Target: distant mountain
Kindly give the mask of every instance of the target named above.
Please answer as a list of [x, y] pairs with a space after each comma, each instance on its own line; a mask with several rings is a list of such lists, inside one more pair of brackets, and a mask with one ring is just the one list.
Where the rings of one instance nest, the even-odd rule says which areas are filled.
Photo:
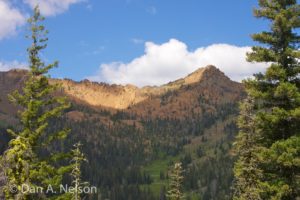
[[[142, 199], [163, 199], [163, 194], [168, 181], [168, 171], [171, 164], [176, 161], [181, 161], [186, 171], [184, 186], [187, 195], [192, 199], [229, 199], [232, 176], [231, 170], [233, 159], [231, 152], [231, 143], [237, 131], [235, 120], [238, 112], [237, 105], [244, 95], [243, 84], [232, 81], [214, 66], [207, 66], [196, 71], [181, 79], [160, 86], [139, 88], [132, 85], [111, 85], [104, 83], [97, 83], [86, 80], [79, 82], [75, 82], [71, 80], [52, 79], [51, 83], [60, 83], [62, 87], [62, 94], [67, 95], [73, 106], [67, 111], [63, 119], [52, 123], [49, 131], [66, 126], [72, 127], [72, 132], [64, 145], [66, 150], [76, 141], [81, 140], [84, 144], [84, 151], [88, 156], [89, 164], [84, 167], [84, 177], [100, 188], [102, 196], [113, 200]], [[8, 102], [7, 95], [16, 89], [20, 89], [26, 77], [26, 70], [12, 70], [7, 72], [0, 72], [0, 131], [5, 132], [5, 127], [18, 124], [16, 108]], [[4, 150], [6, 146], [5, 142], [1, 142], [0, 150]], [[4, 133], [0, 133], [0, 137], [7, 138]]]
[[73, 98], [93, 106], [98, 106], [116, 109], [127, 109], [130, 107], [146, 101], [155, 97], [162, 96], [171, 91], [175, 92], [191, 86], [200, 85], [203, 89], [205, 86], [207, 90], [212, 88], [207, 87], [216, 87], [221, 90], [224, 88], [230, 89], [231, 92], [236, 93], [233, 97], [227, 97], [223, 100], [232, 100], [238, 96], [242, 88], [240, 84], [232, 81], [227, 77], [220, 70], [213, 66], [208, 66], [204, 68], [201, 68], [184, 78], [158, 87], [150, 87], [148, 86], [141, 88], [131, 85], [121, 86], [123, 85], [110, 85], [103, 83], [96, 83], [85, 80], [78, 83], [71, 80], [55, 80], [55, 82], [61, 83], [66, 94]]
[[[243, 92], [243, 88], [242, 84], [232, 81], [222, 72], [214, 66], [206, 66], [208, 67], [200, 68], [186, 77], [164, 85], [152, 87], [148, 86], [141, 88], [131, 85], [111, 85], [104, 83], [91, 82], [87, 79], [80, 82], [76, 82], [68, 79], [51, 79], [51, 83], [58, 83], [62, 85], [64, 95], [67, 95], [72, 102], [90, 107], [94, 109], [102, 109], [111, 111], [115, 111], [119, 110], [139, 116], [146, 117], [172, 118], [177, 119], [188, 117], [192, 111], [200, 114], [204, 111], [199, 107], [204, 106], [199, 102], [199, 98], [202, 98], [202, 101], [208, 101], [212, 104], [220, 105], [232, 102], [236, 102], [240, 100]], [[26, 70], [13, 70], [6, 72], [0, 72], [0, 104], [0, 120], [14, 121], [12, 117], [12, 113], [16, 114], [16, 107], [8, 102], [7, 95], [16, 89], [20, 89], [24, 80], [26, 79]], [[212, 112], [216, 109], [211, 107], [206, 108]]]

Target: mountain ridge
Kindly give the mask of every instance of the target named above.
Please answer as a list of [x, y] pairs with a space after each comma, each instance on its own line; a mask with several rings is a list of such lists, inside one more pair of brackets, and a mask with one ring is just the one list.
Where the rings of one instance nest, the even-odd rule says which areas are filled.
[[52, 80], [61, 84], [63, 87], [66, 94], [76, 99], [77, 100], [85, 102], [93, 106], [99, 106], [108, 108], [119, 109], [126, 109], [130, 107], [146, 100], [154, 96], [158, 96], [166, 94], [168, 92], [177, 90], [184, 86], [196, 84], [202, 82], [210, 83], [214, 83], [218, 78], [218, 81], [223, 80], [226, 84], [231, 83], [236, 83], [234, 85], [239, 85], [241, 84], [230, 80], [225, 74], [215, 67], [211, 65], [207, 66], [208, 67], [201, 68], [190, 74], [184, 78], [179, 79], [160, 86], [147, 86], [140, 88], [136, 86], [129, 84], [125, 85], [121, 85], [93, 82], [86, 80], [81, 81], [77, 82], [67, 79], [62, 80], [56, 79]]
[[[71, 107], [67, 109], [61, 119], [51, 122], [48, 132], [52, 132], [67, 127], [71, 127], [71, 132], [64, 143], [64, 149], [72, 148], [74, 143], [78, 141], [82, 142], [84, 146], [83, 152], [88, 156], [89, 164], [84, 166], [83, 177], [104, 191], [103, 196], [111, 200], [130, 199], [142, 199], [149, 200], [158, 199], [160, 192], [167, 184], [167, 179], [160, 179], [161, 174], [167, 175], [172, 161], [183, 161], [187, 174], [185, 183], [191, 183], [191, 191], [199, 188], [199, 197], [214, 195], [218, 199], [224, 199], [224, 193], [229, 194], [232, 180], [232, 157], [229, 150], [232, 142], [237, 132], [235, 122], [238, 111], [238, 102], [243, 98], [244, 89], [242, 84], [232, 81], [218, 69], [212, 66], [199, 69], [183, 78], [161, 86], [137, 88], [131, 85], [124, 86], [101, 83], [95, 83], [85, 80], [77, 82], [71, 80], [49, 79], [53, 83], [62, 83], [61, 95], [66, 95], [71, 103]], [[0, 72], [0, 130], [1, 141], [0, 148], [2, 152], [6, 149], [9, 138], [6, 129], [10, 127], [17, 129], [21, 125], [17, 116], [18, 108], [8, 102], [7, 95], [16, 89], [20, 90], [26, 78], [27, 71], [21, 70], [12, 70], [8, 72]], [[128, 194], [138, 194], [137, 198], [129, 197]], [[148, 190], [144, 191], [145, 186]]]
[[[150, 112], [152, 117], [167, 117], [177, 118], [188, 117], [189, 113], [186, 109], [199, 113], [203, 112], [203, 109], [200, 109], [198, 103], [200, 94], [202, 101], [210, 101], [219, 104], [238, 101], [243, 93], [243, 87], [241, 83], [235, 82], [229, 79], [226, 75], [213, 65], [209, 65], [205, 67], [200, 68], [184, 77], [160, 86], [147, 86], [140, 88], [133, 85], [121, 85], [93, 82], [86, 80], [77, 82], [70, 79], [50, 79], [50, 83], [57, 83], [61, 84], [63, 94], [68, 96], [71, 101], [75, 103], [92, 107], [96, 109], [102, 109], [114, 112], [121, 109], [125, 112], [144, 117], [148, 116]], [[3, 94], [8, 94], [16, 89], [20, 89], [25, 78], [27, 70], [12, 70], [7, 72], [0, 72], [0, 88]], [[7, 98], [1, 98], [4, 100], [0, 103], [3, 112], [7, 114], [16, 112], [16, 108], [8, 102]], [[80, 113], [77, 113], [76, 119], [82, 118]], [[212, 107], [207, 110], [214, 110]]]

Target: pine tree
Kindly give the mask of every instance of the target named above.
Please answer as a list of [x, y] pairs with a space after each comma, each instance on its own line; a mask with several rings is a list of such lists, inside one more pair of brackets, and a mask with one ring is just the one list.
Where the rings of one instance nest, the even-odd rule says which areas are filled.
[[252, 47], [252, 51], [248, 55], [248, 61], [255, 62], [266, 62], [271, 64], [265, 73], [256, 74], [253, 79], [249, 79], [244, 82], [249, 98], [253, 100], [250, 104], [252, 108], [253, 117], [244, 122], [248, 123], [253, 127], [250, 129], [246, 128], [248, 124], [240, 124], [241, 131], [236, 143], [238, 147], [240, 156], [235, 165], [236, 189], [235, 199], [248, 199], [247, 196], [251, 193], [251, 199], [259, 199], [290, 200], [300, 198], [300, 84], [300, 79], [299, 75], [300, 69], [300, 52], [299, 50], [300, 38], [296, 31], [300, 26], [300, 6], [296, 0], [259, 0], [259, 9], [255, 9], [254, 13], [256, 17], [266, 19], [271, 22], [271, 30], [252, 35], [252, 39], [264, 45]]
[[184, 178], [182, 174], [183, 174], [182, 164], [180, 163], [175, 163], [174, 168], [171, 173], [170, 176], [170, 188], [168, 192], [167, 191], [167, 196], [169, 200], [180, 200], [184, 198], [184, 196], [182, 192], [182, 186], [183, 178]]
[[[34, 14], [29, 20], [31, 34], [28, 38], [32, 40], [32, 45], [28, 49], [30, 68], [22, 91], [16, 91], [8, 98], [14, 103], [18, 105], [20, 109], [20, 123], [23, 127], [19, 131], [7, 130], [14, 137], [9, 143], [9, 149], [5, 151], [1, 161], [4, 166], [4, 170], [7, 181], [4, 191], [7, 199], [35, 199], [46, 198], [49, 194], [53, 200], [56, 195], [43, 193], [37, 194], [24, 193], [21, 189], [23, 184], [32, 187], [41, 187], [45, 189], [50, 185], [54, 188], [58, 188], [62, 181], [62, 177], [66, 173], [70, 166], [62, 166], [57, 163], [63, 155], [61, 152], [52, 152], [46, 153], [47, 147], [55, 141], [65, 138], [70, 130], [66, 129], [51, 133], [47, 133], [47, 129], [50, 121], [61, 116], [62, 112], [69, 106], [64, 97], [60, 97], [54, 93], [58, 90], [59, 86], [50, 84], [47, 75], [49, 70], [57, 66], [57, 62], [47, 65], [39, 58], [39, 53], [47, 47], [47, 32], [41, 23], [44, 19], [40, 14], [38, 7], [34, 8]], [[40, 154], [42, 150], [44, 154]]]
[[74, 200], [81, 200], [81, 192], [82, 194], [81, 188], [82, 188], [89, 185], [88, 184], [87, 182], [82, 182], [81, 175], [81, 169], [82, 163], [87, 161], [84, 154], [81, 152], [81, 148], [82, 144], [80, 143], [78, 143], [74, 145], [74, 149], [72, 150], [72, 154], [73, 158], [71, 162], [72, 162], [72, 169], [71, 174], [72, 180], [72, 184], [74, 188], [74, 192], [70, 195], [72, 196], [71, 199]]

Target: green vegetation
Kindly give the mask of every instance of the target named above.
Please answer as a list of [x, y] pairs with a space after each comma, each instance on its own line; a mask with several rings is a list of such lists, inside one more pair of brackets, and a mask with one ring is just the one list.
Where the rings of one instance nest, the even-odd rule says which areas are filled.
[[[136, 122], [142, 124], [143, 130], [133, 125], [123, 124], [128, 119], [132, 119], [132, 115], [125, 114], [113, 114], [92, 109], [74, 104], [68, 111], [79, 111], [85, 114], [85, 119], [75, 122], [67, 118], [58, 121], [52, 122], [50, 132], [54, 132], [65, 126], [73, 126], [71, 131], [64, 143], [64, 149], [71, 149], [76, 141], [82, 141], [83, 146], [82, 150], [90, 162], [82, 164], [82, 174], [83, 180], [88, 180], [93, 186], [97, 186], [103, 198], [107, 198], [115, 200], [142, 199], [157, 199], [164, 196], [168, 188], [170, 170], [175, 162], [181, 162], [185, 170], [184, 174], [183, 191], [189, 199], [211, 199], [211, 197], [229, 199], [230, 187], [232, 180], [232, 157], [229, 153], [230, 145], [237, 131], [233, 120], [236, 110], [236, 105], [228, 105], [227, 109], [221, 108], [214, 115], [210, 115], [211, 122], [200, 128], [202, 116], [193, 116], [194, 122], [188, 119], [185, 121], [156, 119], [148, 120], [142, 120], [136, 119]], [[109, 126], [101, 117], [113, 118]], [[97, 199], [98, 196], [91, 195], [90, 199]], [[231, 119], [221, 119], [227, 115]], [[90, 116], [99, 116], [99, 118]]]
[[50, 134], [46, 134], [49, 126], [49, 121], [60, 117], [63, 111], [70, 106], [63, 97], [53, 96], [58, 87], [57, 85], [50, 85], [47, 76], [48, 71], [57, 65], [57, 63], [47, 65], [39, 58], [39, 52], [47, 47], [45, 42], [49, 39], [45, 38], [47, 33], [43, 25], [40, 24], [43, 19], [40, 15], [38, 7], [35, 7], [34, 14], [29, 20], [31, 34], [29, 37], [32, 41], [32, 45], [28, 50], [30, 65], [30, 71], [24, 86], [21, 92], [16, 91], [9, 97], [12, 102], [18, 105], [22, 108], [20, 112], [20, 121], [21, 127], [19, 131], [8, 130], [12, 137], [8, 144], [8, 148], [4, 153], [1, 159], [1, 164], [7, 179], [4, 189], [6, 199], [16, 199], [21, 200], [46, 198], [59, 199], [64, 198], [64, 194], [47, 194], [42, 191], [32, 193], [22, 191], [23, 184], [31, 188], [38, 188], [36, 187], [47, 188], [49, 184], [54, 188], [58, 188], [62, 182], [63, 176], [67, 171], [69, 166], [60, 165], [58, 161], [64, 157], [62, 153], [58, 151], [47, 152], [47, 147], [56, 141], [66, 138], [69, 131], [66, 129], [59, 130]]
[[158, 159], [152, 162], [145, 167], [143, 169], [144, 172], [150, 175], [152, 181], [151, 184], [145, 186], [148, 186], [150, 190], [156, 194], [160, 194], [160, 192], [162, 188], [167, 186], [168, 184], [168, 174], [170, 166], [170, 164], [179, 159], [176, 157], [165, 156], [164, 158], [160, 159]]
[[70, 198], [76, 200], [81, 200], [82, 198], [83, 193], [82, 190], [83, 188], [88, 186], [88, 183], [86, 182], [82, 182], [81, 171], [81, 169], [82, 163], [87, 161], [84, 154], [81, 152], [81, 148], [82, 146], [80, 142], [74, 145], [74, 149], [72, 151], [72, 157], [73, 157], [71, 161], [72, 165], [71, 178], [72, 176], [72, 184], [74, 188], [74, 192], [68, 194], [72, 197]]
[[[237, 106], [232, 104], [224, 105], [210, 105], [218, 108], [215, 114], [207, 113], [207, 118], [203, 120], [202, 116], [195, 114], [191, 116], [192, 120], [155, 119], [147, 120], [136, 118], [136, 122], [142, 125], [143, 130], [135, 126], [122, 123], [128, 119], [132, 119], [132, 115], [125, 113], [121, 114], [113, 114], [81, 105], [74, 104], [66, 111], [70, 112], [75, 111], [83, 112], [85, 119], [75, 122], [65, 117], [59, 120], [55, 119], [49, 122], [49, 133], [56, 132], [65, 127], [73, 127], [63, 144], [63, 150], [72, 149], [74, 143], [81, 141], [83, 145], [82, 151], [90, 162], [82, 164], [82, 180], [88, 180], [92, 186], [97, 186], [102, 198], [108, 198], [114, 200], [128, 200], [143, 199], [147, 200], [166, 199], [165, 195], [168, 189], [170, 172], [174, 163], [181, 162], [184, 169], [183, 191], [187, 199], [229, 199], [230, 193], [230, 186], [233, 176], [231, 172], [233, 161], [229, 151], [233, 139], [237, 131], [233, 120], [236, 115]], [[109, 125], [101, 118], [115, 119]], [[98, 195], [91, 194], [89, 199], [99, 199]], [[56, 150], [62, 149], [55, 145]]]
[[182, 190], [182, 185], [184, 177], [183, 178], [183, 173], [182, 164], [180, 163], [175, 163], [174, 167], [171, 172], [170, 177], [170, 182], [169, 186], [170, 188], [167, 194], [168, 199], [173, 200], [180, 200], [184, 198], [184, 196]]
[[255, 75], [255, 79], [249, 79], [244, 82], [248, 95], [248, 97], [241, 107], [240, 126], [241, 130], [236, 142], [239, 158], [235, 165], [235, 176], [236, 178], [234, 199], [238, 200], [255, 199], [265, 199], [288, 200], [300, 198], [300, 113], [300, 80], [299, 78], [300, 66], [299, 60], [300, 56], [299, 46], [300, 42], [296, 29], [300, 28], [300, 6], [296, 0], [259, 0], [259, 9], [255, 9], [255, 16], [259, 18], [268, 19], [271, 23], [271, 30], [256, 34], [252, 36], [254, 40], [262, 44], [262, 46], [253, 47], [253, 52], [248, 54], [248, 60], [258, 62], [267, 62], [271, 63], [266, 72]]

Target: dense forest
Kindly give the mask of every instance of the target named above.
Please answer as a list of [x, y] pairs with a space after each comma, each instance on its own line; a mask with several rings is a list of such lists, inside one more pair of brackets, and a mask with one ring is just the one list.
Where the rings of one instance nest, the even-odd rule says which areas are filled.
[[[65, 127], [70, 127], [71, 131], [63, 145], [55, 144], [52, 148], [62, 148], [66, 150], [71, 149], [74, 143], [81, 141], [84, 153], [87, 157], [88, 163], [84, 164], [82, 168], [83, 178], [99, 188], [102, 197], [112, 199], [165, 199], [164, 191], [168, 190], [169, 172], [175, 162], [181, 162], [185, 171], [183, 185], [186, 196], [190, 199], [218, 199], [222, 198], [229, 199], [231, 192], [230, 186], [233, 179], [232, 169], [233, 165], [233, 157], [230, 152], [233, 140], [238, 131], [234, 121], [239, 110], [237, 104], [228, 104], [218, 107], [214, 114], [208, 113], [204, 116], [191, 115], [191, 119], [182, 120], [162, 119], [142, 119], [124, 112], [111, 113], [107, 111], [99, 110], [73, 103], [66, 113], [77, 111], [84, 113], [84, 120], [74, 122], [66, 117], [51, 121], [48, 132], [55, 132]], [[140, 125], [121, 123], [123, 120], [134, 120]], [[109, 124], [103, 122], [99, 118], [109, 118]], [[3, 138], [7, 138], [3, 127]], [[99, 197], [94, 195], [91, 199], [96, 199]], [[1, 150], [5, 149], [4, 145]]]

